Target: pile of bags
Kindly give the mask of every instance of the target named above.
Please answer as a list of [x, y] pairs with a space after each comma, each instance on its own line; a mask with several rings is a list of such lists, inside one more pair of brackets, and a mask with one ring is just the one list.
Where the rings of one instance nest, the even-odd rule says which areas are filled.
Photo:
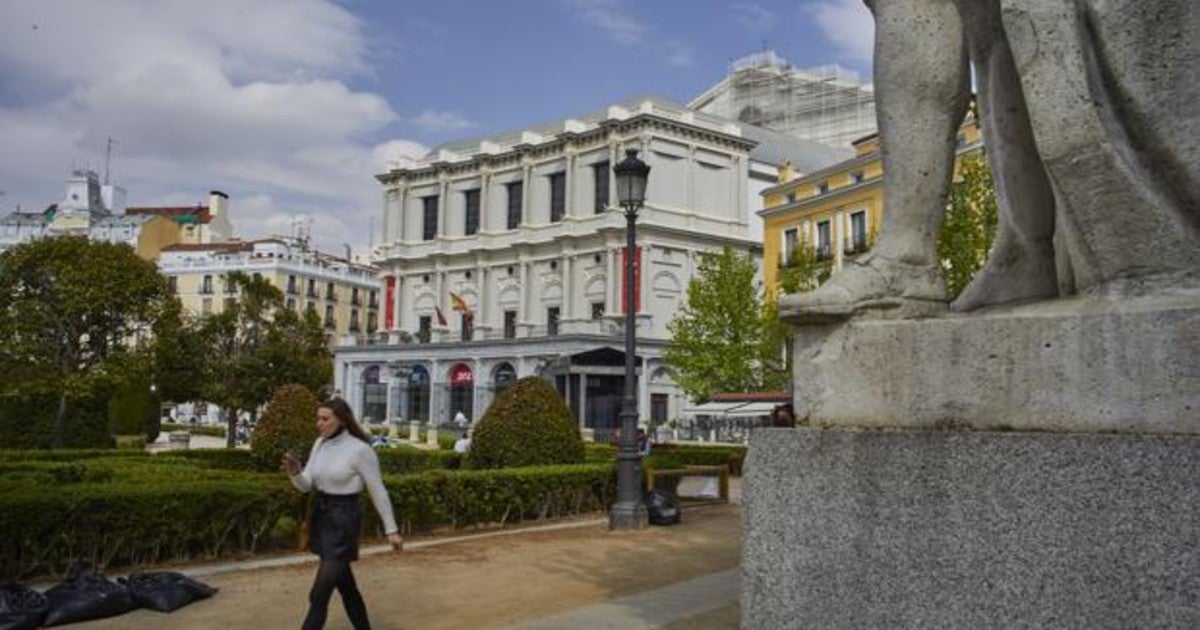
[[211, 597], [218, 590], [177, 572], [152, 572], [136, 573], [116, 581], [110, 580], [100, 572], [89, 570], [76, 570], [60, 583], [41, 593], [20, 584], [0, 584], [0, 630], [23, 630], [112, 617], [141, 607], [164, 612], [173, 611], [194, 601]]

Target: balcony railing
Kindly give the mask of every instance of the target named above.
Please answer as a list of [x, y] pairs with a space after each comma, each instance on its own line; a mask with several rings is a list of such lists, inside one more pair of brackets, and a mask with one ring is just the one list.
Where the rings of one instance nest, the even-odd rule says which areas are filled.
[[861, 238], [856, 238], [846, 245], [844, 252], [845, 255], [854, 255], [865, 252], [869, 249], [869, 245], [865, 236]]
[[327, 329], [332, 329], [336, 328], [336, 320], [332, 318], [326, 318], [324, 321], [324, 327]]

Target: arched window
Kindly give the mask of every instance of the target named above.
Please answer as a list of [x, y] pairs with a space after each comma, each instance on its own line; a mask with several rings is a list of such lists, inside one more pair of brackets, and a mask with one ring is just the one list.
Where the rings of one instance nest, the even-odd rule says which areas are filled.
[[517, 377], [515, 368], [509, 362], [503, 362], [495, 367], [493, 371], [493, 387], [496, 393], [501, 392], [513, 383]]
[[428, 371], [422, 366], [414, 365], [411, 369], [408, 380], [407, 388], [408, 398], [407, 420], [414, 421], [428, 422], [429, 418], [430, 396], [430, 380]]
[[470, 366], [464, 363], [457, 363], [449, 370], [450, 396], [449, 421], [454, 422], [461, 411], [467, 423], [473, 421], [474, 381], [474, 376]]
[[366, 423], [374, 423], [386, 421], [387, 399], [387, 385], [380, 382], [380, 374], [381, 366], [373, 365], [366, 368], [362, 374], [362, 381], [361, 420]]

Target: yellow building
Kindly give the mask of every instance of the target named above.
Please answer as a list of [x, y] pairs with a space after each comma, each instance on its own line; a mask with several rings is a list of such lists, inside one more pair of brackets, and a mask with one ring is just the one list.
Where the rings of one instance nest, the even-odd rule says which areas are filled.
[[218, 313], [238, 299], [237, 288], [226, 282], [227, 275], [235, 271], [267, 279], [284, 293], [286, 307], [299, 312], [310, 309], [320, 315], [330, 346], [347, 335], [359, 337], [375, 334], [380, 322], [381, 285], [376, 268], [357, 264], [312, 250], [299, 243], [289, 243], [279, 239], [263, 239], [252, 241], [232, 241], [213, 243], [180, 243], [164, 247], [158, 261], [159, 271], [168, 277], [185, 310], [199, 316]]
[[[763, 209], [758, 212], [764, 222], [763, 278], [768, 297], [773, 300], [779, 292], [781, 274], [794, 260], [794, 253], [801, 247], [812, 248], [818, 261], [827, 262], [830, 273], [836, 273], [846, 260], [852, 259], [869, 250], [881, 226], [884, 205], [883, 172], [879, 134], [871, 134], [853, 142], [856, 157], [796, 178], [786, 164], [779, 172], [780, 183], [763, 191]], [[972, 117], [960, 129], [958, 140], [958, 155], [981, 150], [981, 131]]]

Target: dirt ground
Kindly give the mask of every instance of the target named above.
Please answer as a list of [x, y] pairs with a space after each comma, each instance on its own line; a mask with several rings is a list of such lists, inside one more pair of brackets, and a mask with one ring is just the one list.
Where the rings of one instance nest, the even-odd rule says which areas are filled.
[[[461, 541], [391, 554], [368, 556], [353, 566], [375, 629], [444, 629], [495, 628], [657, 588], [735, 567], [740, 559], [740, 505], [723, 505], [686, 510], [682, 526], [653, 527], [637, 533], [611, 533], [602, 525]], [[76, 627], [82, 628], [129, 629], [164, 628], [185, 630], [298, 628], [302, 622], [315, 564], [302, 566], [221, 573], [204, 579], [222, 590], [214, 598], [193, 604], [168, 615], [144, 610]], [[670, 627], [706, 628], [737, 627], [736, 605]], [[327, 626], [331, 630], [351, 628], [335, 593]]]

